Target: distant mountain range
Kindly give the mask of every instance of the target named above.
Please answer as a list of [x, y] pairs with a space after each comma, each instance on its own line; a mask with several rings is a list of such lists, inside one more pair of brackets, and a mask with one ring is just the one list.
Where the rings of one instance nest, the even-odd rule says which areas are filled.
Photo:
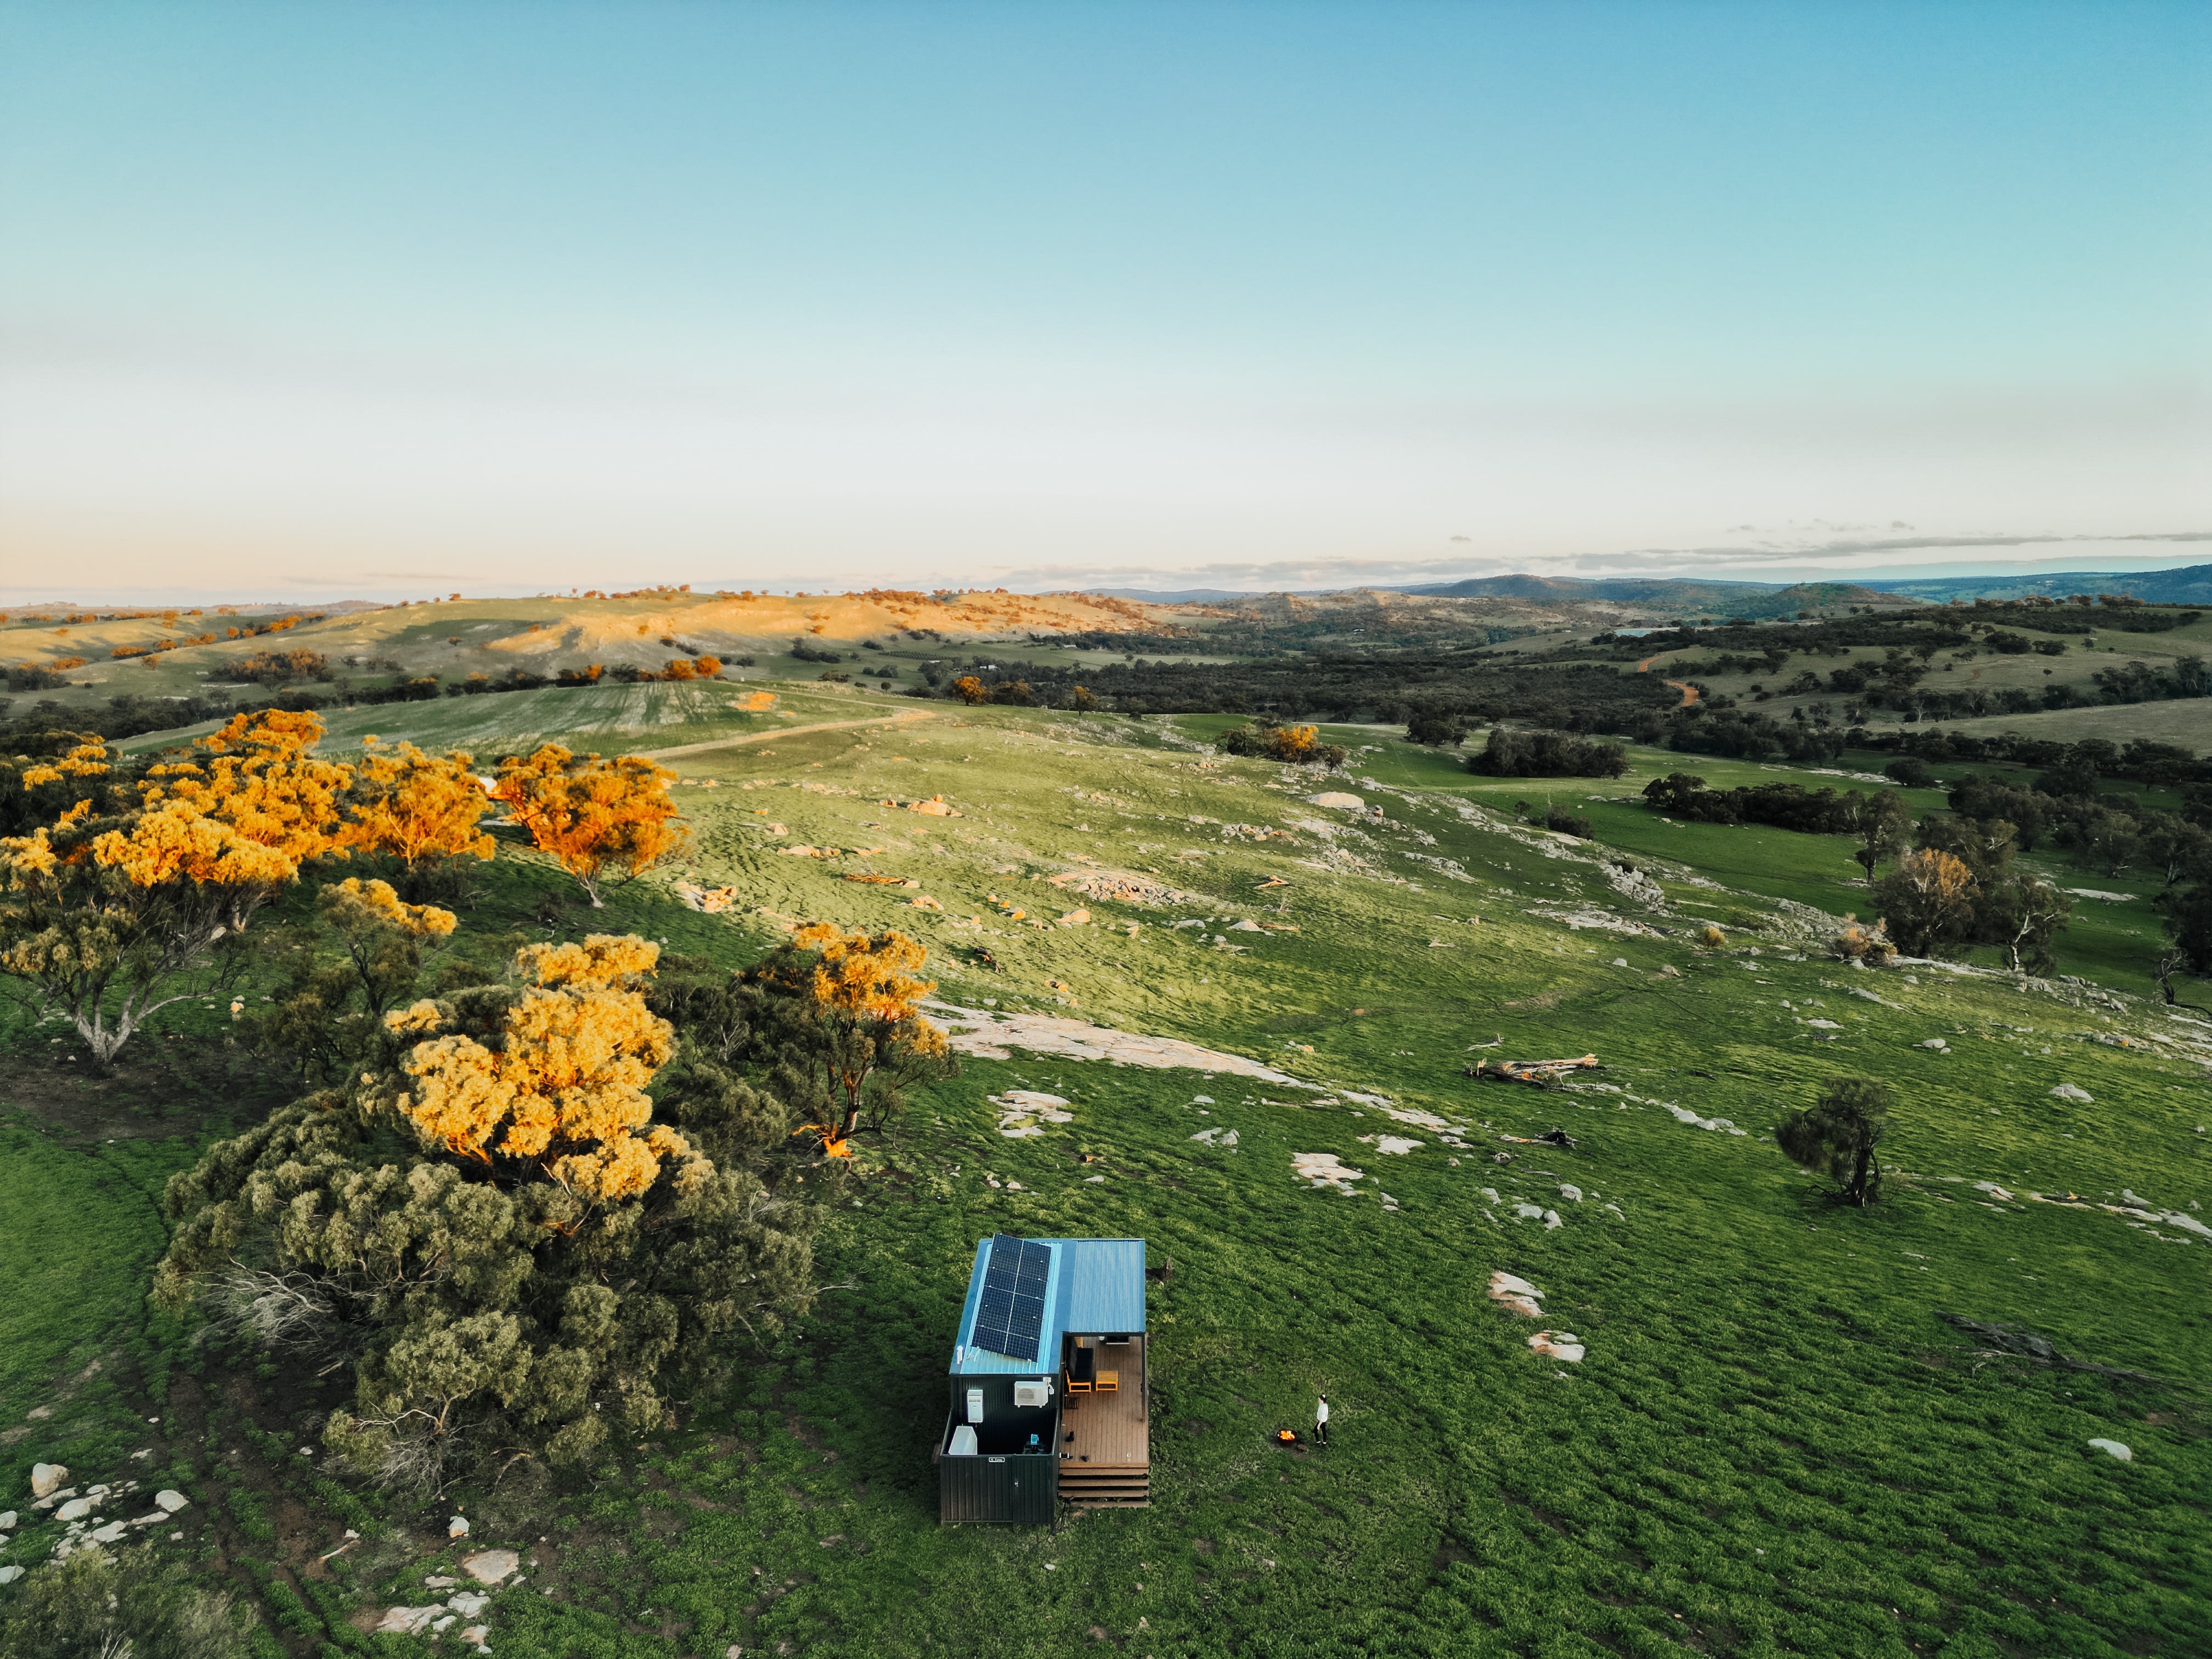
[[2212, 604], [2212, 563], [2159, 570], [2127, 573], [2069, 572], [2033, 575], [1992, 575], [1886, 582], [1884, 591], [1910, 599], [1947, 603], [1953, 598], [2002, 599], [2038, 594], [2058, 598], [2078, 593], [2116, 593], [2160, 604]]
[[[1471, 578], [1450, 582], [1377, 587], [1413, 596], [1516, 599], [1561, 604], [1593, 602], [1642, 605], [1678, 614], [1705, 613], [1763, 617], [1845, 605], [1906, 601], [1947, 603], [1954, 599], [2007, 599], [2033, 594], [2060, 597], [2082, 592], [2124, 594], [2152, 603], [2212, 605], [2212, 563], [2147, 572], [2070, 572], [2030, 575], [1994, 574], [1882, 582], [1879, 586], [1838, 581], [1784, 583], [1657, 577], [1579, 579], [1517, 574]], [[1224, 603], [1255, 596], [1253, 592], [1214, 589], [1175, 591], [1104, 590], [1106, 596], [1164, 605]]]
[[1707, 613], [1759, 618], [1792, 614], [1796, 611], [1882, 602], [1889, 597], [1886, 591], [1842, 582], [1783, 584], [1668, 578], [1559, 579], [1520, 574], [1411, 586], [1396, 590], [1417, 596], [1517, 598], [1564, 604], [1594, 601], [1643, 605], [1676, 613]]

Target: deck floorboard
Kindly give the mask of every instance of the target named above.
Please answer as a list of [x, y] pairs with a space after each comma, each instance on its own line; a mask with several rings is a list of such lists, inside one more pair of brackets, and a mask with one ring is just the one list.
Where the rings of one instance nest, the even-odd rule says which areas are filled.
[[1100, 1466], [1142, 1468], [1149, 1464], [1149, 1430], [1146, 1408], [1145, 1337], [1136, 1337], [1126, 1346], [1098, 1347], [1098, 1367], [1118, 1373], [1118, 1388], [1112, 1393], [1064, 1394], [1061, 1403], [1062, 1452], [1072, 1455], [1062, 1463], [1064, 1470]]

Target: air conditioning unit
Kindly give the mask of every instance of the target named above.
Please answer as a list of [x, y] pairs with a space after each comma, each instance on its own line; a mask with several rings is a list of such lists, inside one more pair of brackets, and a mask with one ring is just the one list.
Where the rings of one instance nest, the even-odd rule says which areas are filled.
[[1052, 1385], [1048, 1379], [1019, 1380], [1014, 1383], [1014, 1403], [1017, 1407], [1043, 1407], [1051, 1404]]

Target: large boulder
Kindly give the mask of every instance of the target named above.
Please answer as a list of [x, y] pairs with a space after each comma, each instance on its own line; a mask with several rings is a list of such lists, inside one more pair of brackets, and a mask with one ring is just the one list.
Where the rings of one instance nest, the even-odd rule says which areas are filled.
[[67, 1480], [70, 1472], [66, 1467], [56, 1464], [38, 1463], [33, 1465], [31, 1474], [32, 1494], [34, 1498], [44, 1498], [58, 1490]]

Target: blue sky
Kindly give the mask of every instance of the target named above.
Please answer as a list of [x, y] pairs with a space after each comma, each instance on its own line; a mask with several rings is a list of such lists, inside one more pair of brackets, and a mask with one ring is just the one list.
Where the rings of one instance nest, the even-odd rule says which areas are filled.
[[640, 580], [1270, 586], [1518, 568], [1753, 574], [2040, 559], [2108, 567], [2210, 559], [2210, 531], [2206, 392], [2212, 302], [2212, 8], [2117, 3], [1352, 5], [87, 4], [0, 6], [0, 590], [485, 591]]

